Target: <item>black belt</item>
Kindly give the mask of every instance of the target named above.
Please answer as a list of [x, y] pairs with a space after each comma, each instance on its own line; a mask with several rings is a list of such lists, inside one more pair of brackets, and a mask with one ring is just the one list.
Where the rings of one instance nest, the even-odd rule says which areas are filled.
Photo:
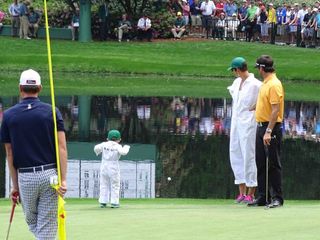
[[37, 172], [45, 171], [46, 170], [53, 169], [57, 167], [55, 163], [51, 164], [50, 164], [33, 167], [21, 168], [18, 169], [19, 174], [20, 173]]
[[257, 124], [259, 127], [268, 126], [269, 122], [257, 122]]
[[[260, 127], [268, 126], [269, 122], [257, 122], [257, 126]], [[279, 124], [281, 124], [281, 122], [276, 122], [275, 126]]]

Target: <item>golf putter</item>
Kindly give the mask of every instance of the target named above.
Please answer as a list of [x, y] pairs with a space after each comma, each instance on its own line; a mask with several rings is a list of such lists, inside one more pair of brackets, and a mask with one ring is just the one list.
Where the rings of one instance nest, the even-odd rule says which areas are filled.
[[268, 172], [269, 168], [269, 155], [268, 146], [264, 145], [265, 152], [266, 156], [266, 198], [265, 200], [266, 204], [265, 209], [269, 209], [268, 199], [269, 195], [268, 197], [269, 193], [269, 182], [268, 184], [269, 179], [268, 174], [269, 176]]
[[15, 208], [19, 200], [18, 201], [19, 195], [18, 191], [17, 193], [16, 191], [12, 196], [12, 200], [13, 202], [11, 212], [9, 223], [8, 229], [7, 231], [6, 240], [10, 239], [9, 238], [9, 235], [10, 231], [13, 218], [14, 214]]

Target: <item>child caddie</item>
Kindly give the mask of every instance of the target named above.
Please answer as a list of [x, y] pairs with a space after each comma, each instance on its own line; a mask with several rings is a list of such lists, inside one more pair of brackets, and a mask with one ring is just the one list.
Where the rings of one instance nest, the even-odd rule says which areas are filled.
[[100, 170], [100, 195], [99, 202], [101, 208], [105, 208], [109, 203], [111, 208], [119, 208], [120, 179], [120, 175], [119, 160], [121, 155], [125, 155], [129, 152], [130, 146], [126, 145], [123, 146], [118, 143], [121, 141], [121, 133], [117, 130], [109, 130], [107, 137], [107, 141], [99, 144], [94, 147], [94, 152], [98, 155], [102, 152], [102, 160]]

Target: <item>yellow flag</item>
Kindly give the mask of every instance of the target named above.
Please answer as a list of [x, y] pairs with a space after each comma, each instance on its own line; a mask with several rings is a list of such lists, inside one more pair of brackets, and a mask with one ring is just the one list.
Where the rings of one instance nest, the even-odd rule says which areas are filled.
[[65, 229], [66, 227], [65, 223], [66, 219], [66, 214], [65, 209], [64, 207], [65, 203], [64, 199], [60, 196], [58, 198], [58, 234], [59, 240], [66, 240], [66, 233]]
[[[65, 203], [64, 199], [59, 195], [58, 196], [58, 208], [57, 212], [58, 216], [57, 215], [58, 221], [58, 239], [61, 240], [66, 240], [66, 218]], [[52, 184], [51, 186], [56, 190], [60, 187], [59, 186], [58, 184]]]

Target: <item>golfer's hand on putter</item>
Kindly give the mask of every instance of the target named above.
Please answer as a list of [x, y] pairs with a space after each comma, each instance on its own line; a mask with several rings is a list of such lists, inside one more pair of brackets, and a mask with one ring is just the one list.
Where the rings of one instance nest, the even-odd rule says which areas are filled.
[[17, 189], [12, 189], [11, 192], [10, 196], [12, 203], [18, 204], [20, 203], [20, 199], [19, 192]]
[[264, 135], [263, 139], [264, 145], [270, 145], [271, 139], [271, 133], [267, 133], [267, 131]]
[[61, 185], [60, 186], [57, 190], [58, 194], [62, 197], [64, 197], [64, 196], [67, 191], [67, 187], [65, 179], [64, 181], [61, 181]]

